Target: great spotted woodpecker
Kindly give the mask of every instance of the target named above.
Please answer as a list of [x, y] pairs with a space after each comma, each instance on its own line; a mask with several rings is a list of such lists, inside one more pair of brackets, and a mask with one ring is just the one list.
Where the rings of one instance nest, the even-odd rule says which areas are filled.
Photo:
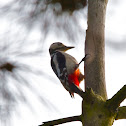
[[52, 44], [51, 45], [49, 49], [49, 51], [51, 58], [51, 66], [53, 70], [66, 90], [70, 92], [71, 97], [74, 97], [74, 93], [75, 93], [79, 94], [83, 99], [83, 92], [81, 88], [79, 86], [80, 82], [84, 79], [84, 75], [80, 72], [79, 68], [78, 68], [81, 62], [84, 61], [84, 57], [79, 64], [77, 62], [75, 58], [70, 55], [64, 52], [70, 49], [74, 48], [75, 47], [70, 47], [66, 46], [63, 44], [59, 42], [57, 42]]

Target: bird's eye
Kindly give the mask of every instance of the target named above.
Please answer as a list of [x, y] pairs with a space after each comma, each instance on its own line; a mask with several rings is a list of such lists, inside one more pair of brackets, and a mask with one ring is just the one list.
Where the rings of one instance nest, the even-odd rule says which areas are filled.
[[58, 46], [61, 46], [62, 44], [63, 43], [58, 43]]

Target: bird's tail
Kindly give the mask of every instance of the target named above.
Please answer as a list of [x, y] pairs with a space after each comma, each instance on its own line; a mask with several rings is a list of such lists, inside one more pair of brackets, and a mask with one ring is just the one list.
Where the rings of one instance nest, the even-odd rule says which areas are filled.
[[74, 94], [72, 93], [77, 93], [79, 95], [83, 98], [84, 93], [82, 89], [78, 86], [73, 83], [71, 84], [70, 85], [70, 89], [71, 89], [70, 93], [71, 97], [74, 97]]

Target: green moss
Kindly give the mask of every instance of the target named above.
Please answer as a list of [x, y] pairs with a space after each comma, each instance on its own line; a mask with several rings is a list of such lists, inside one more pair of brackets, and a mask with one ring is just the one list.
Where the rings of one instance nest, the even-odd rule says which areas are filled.
[[88, 89], [85, 93], [84, 99], [82, 103], [82, 121], [83, 125], [86, 124], [88, 126], [111, 126], [113, 124], [115, 117], [115, 113], [111, 113], [111, 111], [105, 106], [106, 102], [102, 97], [94, 93], [92, 89]]

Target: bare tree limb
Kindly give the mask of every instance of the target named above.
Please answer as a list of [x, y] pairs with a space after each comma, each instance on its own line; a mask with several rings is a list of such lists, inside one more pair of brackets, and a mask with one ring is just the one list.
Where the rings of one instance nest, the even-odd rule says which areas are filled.
[[113, 111], [114, 111], [119, 107], [121, 102], [126, 98], [126, 85], [124, 85], [113, 97], [106, 102], [106, 103], [110, 110], [111, 109]]
[[126, 106], [123, 106], [118, 108], [118, 112], [116, 118], [115, 119], [117, 120], [122, 119], [126, 119]]
[[81, 116], [79, 115], [80, 116], [75, 116], [64, 118], [51, 121], [46, 122], [42, 122], [44, 123], [38, 126], [51, 126], [65, 123], [75, 121], [81, 121]]

